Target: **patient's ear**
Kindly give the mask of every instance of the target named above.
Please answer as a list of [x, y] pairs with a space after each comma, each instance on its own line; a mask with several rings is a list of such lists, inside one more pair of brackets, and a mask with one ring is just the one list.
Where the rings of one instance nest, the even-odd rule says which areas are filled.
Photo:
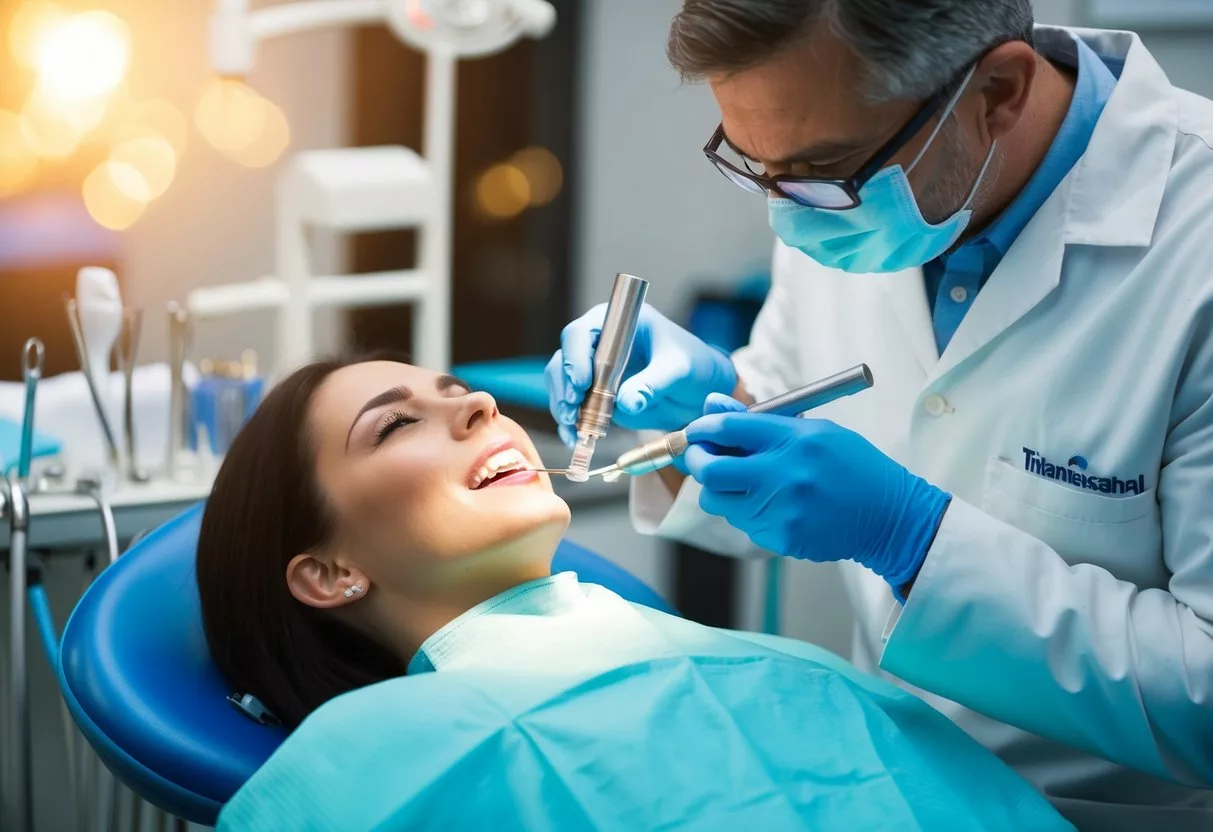
[[369, 581], [360, 571], [339, 565], [323, 557], [310, 554], [303, 554], [293, 557], [286, 569], [286, 580], [292, 595], [300, 602], [312, 607], [324, 609], [340, 607], [364, 597], [369, 586]]

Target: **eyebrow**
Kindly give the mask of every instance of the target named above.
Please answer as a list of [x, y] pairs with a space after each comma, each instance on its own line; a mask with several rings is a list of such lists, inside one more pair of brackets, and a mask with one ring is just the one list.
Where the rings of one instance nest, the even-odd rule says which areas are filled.
[[[369, 412], [393, 404], [398, 404], [408, 401], [413, 395], [413, 391], [406, 386], [400, 385], [381, 392], [370, 399], [364, 404], [353, 420], [347, 434], [346, 449], [348, 450], [353, 431], [362, 417]], [[461, 387], [466, 390], [471, 390], [470, 385], [453, 375], [446, 374], [438, 377], [435, 384], [437, 391], [442, 393], [453, 387]]]
[[[808, 162], [825, 157], [833, 157], [841, 159], [854, 154], [864, 147], [865, 143], [851, 140], [829, 140], [796, 152], [779, 160], [770, 160], [765, 163], [775, 166], [783, 166], [803, 162]], [[734, 152], [746, 159], [756, 162], [761, 162], [756, 157], [741, 148], [732, 141], [722, 129], [723, 142]]]

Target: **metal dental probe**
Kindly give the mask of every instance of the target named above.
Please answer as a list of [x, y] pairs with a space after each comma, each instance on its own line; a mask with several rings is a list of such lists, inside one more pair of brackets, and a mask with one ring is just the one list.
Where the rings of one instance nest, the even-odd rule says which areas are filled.
[[22, 368], [25, 387], [24, 413], [17, 475], [9, 479], [4, 508], [7, 512], [10, 525], [10, 538], [8, 558], [10, 601], [8, 705], [7, 724], [8, 786], [6, 790], [10, 825], [14, 832], [33, 832], [31, 771], [32, 739], [29, 715], [29, 691], [26, 658], [26, 607], [29, 518], [27, 483], [31, 465], [36, 391], [42, 374], [45, 350], [41, 341], [32, 337], [25, 344], [22, 354]]
[[150, 479], [150, 473], [138, 466], [135, 444], [133, 387], [136, 353], [141, 332], [143, 309], [128, 309], [123, 310], [123, 323], [118, 343], [119, 368], [123, 375], [125, 383], [123, 413], [124, 448], [127, 478], [136, 483], [147, 483]]
[[[750, 406], [746, 412], [761, 414], [795, 416], [873, 387], [874, 379], [866, 364], [862, 364], [848, 370]], [[602, 476], [609, 482], [623, 475], [640, 476], [666, 467], [685, 452], [689, 445], [684, 429], [672, 432], [624, 453], [611, 465], [588, 472], [587, 477]], [[566, 469], [533, 469], [539, 472], [553, 474], [566, 474]]]
[[182, 473], [183, 461], [188, 451], [190, 434], [188, 396], [184, 378], [186, 359], [191, 347], [193, 329], [192, 320], [188, 311], [171, 301], [167, 306], [169, 321], [170, 368], [171, 376], [169, 440], [167, 463], [167, 475], [172, 480]]
[[29, 338], [24, 346], [22, 356], [22, 367], [25, 390], [24, 409], [17, 475], [23, 485], [28, 485], [32, 460], [36, 390], [42, 376], [45, 352], [44, 344], [38, 338]]
[[84, 339], [78, 304], [74, 299], [66, 299], [65, 304], [69, 326], [82, 371], [86, 381], [91, 399], [94, 405], [106, 445], [110, 464], [113, 470], [119, 471], [121, 467], [118, 446], [104, 401], [94, 379]]

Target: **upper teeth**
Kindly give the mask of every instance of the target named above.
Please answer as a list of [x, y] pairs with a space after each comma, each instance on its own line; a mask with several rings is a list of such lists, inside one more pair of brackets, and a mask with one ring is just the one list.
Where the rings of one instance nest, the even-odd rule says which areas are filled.
[[529, 463], [517, 449], [506, 449], [495, 454], [486, 461], [473, 478], [471, 486], [474, 490], [490, 478], [503, 471], [527, 468]]

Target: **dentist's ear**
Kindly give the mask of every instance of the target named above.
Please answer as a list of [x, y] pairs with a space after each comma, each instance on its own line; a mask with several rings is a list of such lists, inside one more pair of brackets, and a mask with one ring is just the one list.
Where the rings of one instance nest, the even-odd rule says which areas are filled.
[[295, 556], [288, 564], [286, 570], [286, 580], [292, 595], [303, 604], [320, 609], [332, 609], [357, 601], [364, 597], [370, 586], [369, 579], [358, 570], [337, 565], [325, 558], [310, 554], [304, 554]]

